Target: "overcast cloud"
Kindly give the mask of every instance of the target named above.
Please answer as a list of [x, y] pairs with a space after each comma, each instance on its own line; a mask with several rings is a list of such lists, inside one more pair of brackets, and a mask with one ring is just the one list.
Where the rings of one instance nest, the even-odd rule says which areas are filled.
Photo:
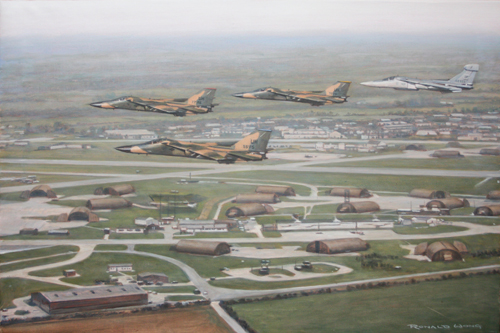
[[0, 1], [0, 31], [2, 37], [45, 36], [68, 36], [80, 34], [111, 36], [206, 35], [304, 35], [321, 34], [378, 32], [382, 33], [439, 34], [479, 34], [500, 35], [500, 1], [403, 1], [391, 2], [374, 0], [368, 1], [342, 1], [320, 0], [309, 1], [261, 0], [252, 1], [230, 0], [170, 0], [167, 1]]

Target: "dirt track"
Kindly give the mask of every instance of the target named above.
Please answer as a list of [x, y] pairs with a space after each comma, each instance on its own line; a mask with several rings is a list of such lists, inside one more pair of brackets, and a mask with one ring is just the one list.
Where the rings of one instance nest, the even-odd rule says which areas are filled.
[[106, 317], [97, 317], [71, 320], [42, 322], [38, 323], [20, 324], [4, 327], [0, 327], [0, 333], [38, 333], [42, 332], [61, 333], [71, 332], [82, 329], [87, 332], [114, 333], [142, 332], [155, 333], [165, 332], [174, 333], [189, 333], [193, 332], [216, 333], [228, 333], [232, 331], [210, 306], [200, 306], [200, 307], [181, 309], [175, 309], [153, 312], [142, 314], [131, 314], [117, 315]]

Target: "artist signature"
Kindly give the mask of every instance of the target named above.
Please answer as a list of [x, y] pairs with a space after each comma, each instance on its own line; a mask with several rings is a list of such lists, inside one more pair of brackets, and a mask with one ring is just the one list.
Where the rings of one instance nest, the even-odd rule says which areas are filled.
[[408, 324], [407, 326], [411, 329], [419, 330], [428, 329], [442, 330], [463, 329], [482, 329], [482, 326], [478, 324], [470, 325], [463, 324], [443, 325], [424, 325]]

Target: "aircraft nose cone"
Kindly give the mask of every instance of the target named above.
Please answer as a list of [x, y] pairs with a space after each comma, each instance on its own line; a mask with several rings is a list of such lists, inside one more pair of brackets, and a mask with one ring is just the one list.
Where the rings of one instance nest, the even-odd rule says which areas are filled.
[[231, 95], [234, 97], [243, 98], [244, 93], [236, 93]]
[[115, 109], [115, 107], [108, 102], [96, 102], [89, 104], [89, 105], [94, 107], [108, 109]]
[[114, 149], [122, 152], [130, 153], [131, 151], [132, 146], [123, 146], [119, 147], [117, 147]]
[[380, 81], [369, 81], [360, 83], [362, 85], [372, 87], [384, 87], [384, 83]]

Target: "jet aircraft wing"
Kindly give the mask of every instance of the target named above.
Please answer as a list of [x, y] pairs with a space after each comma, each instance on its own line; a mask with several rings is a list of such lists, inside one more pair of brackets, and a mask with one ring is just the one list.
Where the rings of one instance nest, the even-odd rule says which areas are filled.
[[254, 153], [252, 154], [245, 152], [231, 151], [233, 152], [229, 152], [228, 155], [231, 155], [235, 157], [243, 159], [249, 161], [254, 161], [261, 160], [262, 158], [261, 156]]
[[154, 105], [142, 102], [143, 103], [135, 101], [134, 102], [135, 104], [140, 105], [146, 108], [148, 111], [155, 112], [171, 114], [177, 114], [182, 113], [184, 114], [189, 111], [189, 112], [196, 113], [205, 113], [203, 109], [187, 105], [177, 105], [173, 104], [165, 103], [165, 105]]
[[299, 95], [292, 93], [288, 93], [280, 91], [273, 91], [274, 94], [285, 97], [287, 100], [299, 102], [304, 102], [309, 103], [312, 105], [317, 106], [324, 105], [325, 101], [319, 98], [307, 97]]
[[191, 157], [202, 158], [212, 160], [216, 160], [218, 159], [214, 157], [220, 157], [220, 155], [216, 153], [217, 156], [211, 156], [210, 152], [214, 152], [213, 151], [195, 150], [174, 145], [168, 142], [164, 142], [163, 144], [173, 150], [174, 149], [179, 150], [188, 155]]
[[407, 79], [403, 81], [413, 84], [417, 84], [432, 87], [438, 90], [443, 93], [449, 93], [460, 92], [463, 90], [460, 88], [451, 86], [447, 86], [442, 84], [429, 82], [425, 82], [408, 79]]

